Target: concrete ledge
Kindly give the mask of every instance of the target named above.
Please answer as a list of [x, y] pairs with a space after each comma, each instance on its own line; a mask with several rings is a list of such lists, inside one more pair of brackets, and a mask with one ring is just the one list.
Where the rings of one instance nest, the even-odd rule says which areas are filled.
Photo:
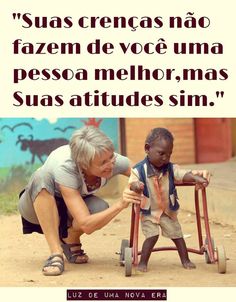
[[[236, 191], [229, 190], [218, 188], [211, 186], [209, 186], [206, 191], [207, 195], [208, 216], [210, 220], [223, 225], [231, 225], [236, 228], [235, 212], [236, 210]], [[179, 196], [181, 209], [187, 210], [191, 212], [195, 213], [194, 192], [194, 187], [178, 187], [178, 194]], [[200, 200], [200, 208], [201, 206], [201, 192], [199, 192]]]
[[[219, 163], [201, 164], [184, 166], [192, 169], [206, 169], [212, 173], [211, 181], [207, 189], [207, 197], [208, 211], [209, 219], [217, 223], [221, 223], [223, 225], [231, 225], [236, 229], [236, 221], [235, 217], [236, 209], [236, 158], [232, 158], [231, 160], [225, 162]], [[195, 212], [194, 201], [193, 193], [194, 189], [193, 187], [179, 187], [178, 189], [180, 201], [181, 208], [190, 211]]]

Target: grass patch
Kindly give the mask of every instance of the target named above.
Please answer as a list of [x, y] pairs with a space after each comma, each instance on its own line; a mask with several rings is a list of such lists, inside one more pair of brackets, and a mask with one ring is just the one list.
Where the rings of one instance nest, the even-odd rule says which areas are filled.
[[11, 193], [9, 194], [0, 194], [0, 215], [7, 215], [14, 214], [18, 213], [18, 193]]
[[5, 167], [1, 168], [0, 169], [0, 181], [4, 180], [4, 178], [6, 178], [8, 174], [10, 169], [7, 167], [3, 168]]
[[19, 194], [25, 186], [33, 172], [39, 165], [17, 165], [19, 166], [14, 166], [7, 168], [0, 168], [0, 215], [5, 215], [14, 214], [18, 212], [18, 203], [19, 197], [18, 199]]

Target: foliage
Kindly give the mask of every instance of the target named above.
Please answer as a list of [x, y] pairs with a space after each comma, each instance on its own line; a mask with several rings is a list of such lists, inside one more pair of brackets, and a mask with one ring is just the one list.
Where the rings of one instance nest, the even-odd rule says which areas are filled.
[[15, 213], [17, 212], [18, 196], [20, 192], [25, 186], [28, 182], [29, 178], [36, 167], [35, 166], [31, 166], [25, 165], [27, 166], [18, 165], [20, 166], [14, 166], [8, 169], [8, 171], [1, 169], [0, 174], [1, 174], [0, 189], [0, 214], [8, 214]]
[[0, 215], [7, 215], [17, 213], [18, 209], [17, 211], [18, 201], [18, 197], [17, 193], [13, 194], [2, 194], [1, 192], [0, 197]]

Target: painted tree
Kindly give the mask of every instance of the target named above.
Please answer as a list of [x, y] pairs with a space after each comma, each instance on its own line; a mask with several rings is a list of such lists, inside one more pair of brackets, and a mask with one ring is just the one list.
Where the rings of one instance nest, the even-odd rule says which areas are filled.
[[100, 119], [96, 120], [96, 118], [88, 118], [88, 120], [80, 120], [87, 126], [93, 126], [97, 128], [99, 128], [100, 125], [103, 120], [104, 119]]

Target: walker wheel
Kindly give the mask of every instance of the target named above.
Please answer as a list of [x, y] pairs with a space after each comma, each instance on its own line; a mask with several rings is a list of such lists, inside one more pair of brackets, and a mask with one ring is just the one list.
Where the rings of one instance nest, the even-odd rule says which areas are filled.
[[125, 252], [125, 248], [128, 247], [129, 247], [129, 240], [125, 239], [122, 239], [120, 250], [120, 258], [119, 260], [120, 266], [124, 266]]
[[127, 277], [132, 275], [132, 248], [126, 247], [125, 250], [125, 256], [124, 254], [125, 262], [124, 260], [125, 264], [125, 276]]
[[[207, 264], [211, 264], [213, 262], [211, 262], [207, 251], [206, 249], [204, 253], [205, 255], [205, 261]], [[213, 253], [215, 249], [215, 245], [214, 240], [211, 236], [211, 240], [213, 251]], [[205, 241], [205, 245], [208, 245], [208, 238], [206, 238]]]
[[218, 265], [218, 272], [221, 273], [226, 273], [226, 256], [224, 246], [221, 245], [216, 248], [217, 259]]

